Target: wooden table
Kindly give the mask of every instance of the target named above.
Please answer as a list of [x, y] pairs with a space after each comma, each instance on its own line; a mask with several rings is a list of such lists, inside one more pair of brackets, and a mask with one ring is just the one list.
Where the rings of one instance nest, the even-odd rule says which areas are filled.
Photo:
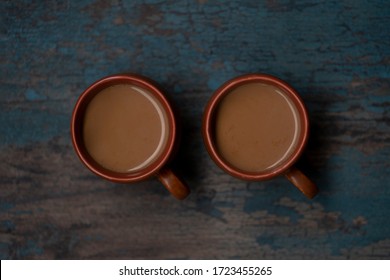
[[[0, 32], [1, 59], [0, 72], [0, 259], [390, 259], [390, 1], [384, 1], [249, 1], [94, 1], [79, 0], [41, 2], [1, 1]], [[173, 164], [190, 186], [192, 193], [185, 201], [175, 201], [156, 179], [131, 185], [114, 184], [97, 177], [84, 167], [74, 153], [70, 137], [70, 118], [75, 101], [87, 86], [101, 77], [120, 72], [135, 72], [152, 78], [165, 88], [168, 96], [177, 107], [182, 123], [182, 144], [178, 156]], [[306, 198], [283, 177], [264, 182], [245, 182], [231, 177], [216, 167], [205, 151], [200, 131], [203, 109], [215, 88], [235, 75], [257, 72], [275, 75], [288, 82], [300, 93], [308, 108], [311, 122], [311, 137], [305, 153], [298, 164], [318, 185], [320, 193], [312, 202]]]

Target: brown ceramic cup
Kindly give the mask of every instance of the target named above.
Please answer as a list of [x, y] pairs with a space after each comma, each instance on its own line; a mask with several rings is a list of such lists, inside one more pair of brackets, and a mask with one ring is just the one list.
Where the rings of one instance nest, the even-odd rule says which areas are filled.
[[[172, 195], [180, 200], [186, 198], [190, 192], [187, 186], [167, 165], [172, 158], [178, 146], [178, 132], [174, 112], [167, 99], [156, 83], [149, 79], [135, 74], [118, 74], [100, 79], [87, 88], [80, 96], [74, 108], [71, 123], [71, 132], [73, 145], [76, 153], [84, 165], [97, 175], [112, 182], [123, 183], [132, 183], [148, 179], [156, 176]], [[152, 98], [158, 102], [161, 110], [165, 111], [165, 121], [168, 125], [165, 143], [157, 158], [154, 158], [153, 161], [143, 168], [139, 169], [135, 171], [121, 172], [111, 170], [103, 166], [91, 156], [85, 144], [83, 133], [84, 120], [88, 106], [93, 99], [103, 90], [116, 85], [131, 85], [147, 92], [152, 95]], [[143, 123], [144, 120], [140, 119], [136, 121]]]
[[[220, 168], [231, 175], [244, 180], [257, 181], [268, 180], [280, 175], [284, 175], [301, 191], [309, 198], [313, 198], [318, 192], [316, 185], [310, 179], [294, 166], [294, 165], [303, 152], [308, 139], [309, 124], [307, 111], [302, 100], [296, 91], [289, 85], [283, 81], [273, 76], [262, 74], [247, 74], [229, 80], [217, 89], [209, 101], [204, 111], [202, 131], [205, 145], [207, 150], [211, 157]], [[231, 93], [235, 92], [236, 101], [240, 93], [240, 89], [254, 84], [266, 87], [270, 87], [289, 100], [289, 104], [294, 108], [296, 124], [294, 135], [294, 144], [286, 157], [267, 168], [261, 170], [249, 171], [239, 167], [226, 159], [222, 153], [222, 148], [218, 146], [219, 141], [229, 141], [218, 135], [217, 128], [217, 122], [221, 122], [220, 118], [224, 116], [219, 111], [223, 100]], [[263, 119], [258, 120], [254, 120], [254, 123], [261, 122], [270, 122], [273, 118], [277, 118], [279, 113], [270, 106], [263, 111], [272, 112], [272, 114], [263, 116]], [[252, 130], [246, 131], [246, 137], [251, 137], [256, 127], [255, 125]], [[246, 111], [247, 107], [241, 107], [237, 115], [242, 115], [243, 111]], [[277, 145], [271, 145], [265, 149], [278, 149]], [[248, 154], [247, 157], [251, 161], [256, 156]], [[234, 99], [230, 98], [230, 105], [228, 106], [234, 106]], [[252, 107], [256, 102], [246, 103]], [[261, 146], [262, 138], [257, 139]], [[241, 150], [243, 145], [242, 145], [235, 149]], [[267, 136], [266, 130], [263, 135]], [[219, 138], [217, 139], [217, 133]], [[234, 153], [232, 153], [234, 159]]]

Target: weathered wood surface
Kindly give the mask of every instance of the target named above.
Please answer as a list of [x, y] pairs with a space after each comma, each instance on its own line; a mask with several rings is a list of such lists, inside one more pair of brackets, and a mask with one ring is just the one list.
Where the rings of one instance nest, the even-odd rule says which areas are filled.
[[[81, 1], [1, 1], [0, 6], [0, 61], [0, 258], [5, 259], [183, 259], [390, 259], [390, 1], [205, 1]], [[69, 123], [73, 106], [78, 96], [90, 83], [103, 76], [127, 71], [146, 75], [162, 84], [177, 107], [182, 121], [183, 135], [179, 158], [173, 163], [190, 185], [193, 194], [182, 203], [172, 198], [157, 180], [129, 185], [112, 184], [94, 176], [77, 159], [71, 145]], [[200, 127], [203, 108], [214, 90], [225, 80], [248, 72], [262, 72], [276, 75], [290, 83], [300, 92], [308, 107], [312, 125], [310, 142], [299, 166], [319, 184], [320, 195], [310, 202], [283, 178], [265, 182], [244, 182], [230, 177], [217, 168], [206, 154], [201, 138]]]

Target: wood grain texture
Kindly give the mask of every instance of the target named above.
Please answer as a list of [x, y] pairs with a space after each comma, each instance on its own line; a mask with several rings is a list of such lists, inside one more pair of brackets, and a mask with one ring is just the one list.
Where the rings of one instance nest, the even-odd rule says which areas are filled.
[[[390, 1], [248, 1], [92, 1], [1, 1], [0, 6], [0, 187], [0, 259], [390, 259], [390, 59]], [[184, 201], [174, 200], [157, 180], [128, 185], [113, 184], [96, 177], [79, 162], [72, 148], [70, 137], [70, 116], [77, 97], [92, 82], [106, 75], [127, 71], [142, 74], [162, 84], [180, 116], [182, 127], [182, 142], [177, 159], [171, 164], [188, 183], [193, 193]], [[312, 202], [307, 199], [284, 178], [263, 182], [243, 182], [229, 176], [217, 168], [207, 155], [201, 139], [200, 128], [203, 109], [212, 92], [223, 82], [235, 76], [252, 72], [261, 72], [275, 75], [288, 82], [300, 93], [308, 108], [311, 122], [311, 135], [307, 149], [298, 166], [317, 183], [321, 193]]]

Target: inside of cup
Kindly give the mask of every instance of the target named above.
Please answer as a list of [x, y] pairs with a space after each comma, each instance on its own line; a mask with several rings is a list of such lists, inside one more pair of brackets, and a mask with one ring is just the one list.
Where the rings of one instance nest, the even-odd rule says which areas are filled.
[[109, 81], [91, 86], [83, 95], [79, 101], [75, 125], [75, 138], [82, 158], [85, 164], [96, 173], [105, 177], [126, 178], [136, 177], [155, 169], [162, 164], [162, 160], [166, 159], [168, 151], [171, 149], [173, 141], [172, 129], [174, 129], [173, 118], [166, 104], [166, 100], [145, 85], [125, 79], [121, 80]]
[[233, 173], [251, 176], [265, 176], [272, 173], [278, 173], [281, 169], [285, 169], [297, 155], [297, 151], [301, 149], [307, 128], [301, 106], [296, 97], [290, 90], [268, 81], [253, 80], [236, 84], [220, 93], [217, 104], [213, 112], [211, 130], [214, 148], [220, 164], [226, 169]]

